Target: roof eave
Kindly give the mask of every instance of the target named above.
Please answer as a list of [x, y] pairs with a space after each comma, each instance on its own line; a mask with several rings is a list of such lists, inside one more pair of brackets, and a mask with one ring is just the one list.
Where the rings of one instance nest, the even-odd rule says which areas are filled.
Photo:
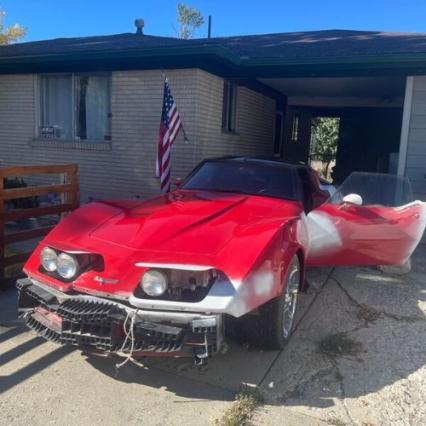
[[293, 59], [285, 58], [264, 58], [260, 59], [246, 58], [241, 58], [225, 47], [219, 46], [179, 46], [144, 49], [108, 50], [85, 52], [76, 52], [4, 57], [0, 57], [0, 73], [22, 73], [93, 69], [119, 70], [124, 69], [181, 68], [201, 68], [223, 76], [253, 78], [308, 76], [385, 75], [394, 74], [407, 75], [426, 74], [426, 53], [412, 54], [384, 55], [369, 56], [302, 58]]
[[168, 47], [148, 49], [116, 49], [86, 52], [74, 52], [17, 56], [0, 57], [0, 73], [14, 72], [19, 73], [38, 71], [61, 70], [68, 66], [70, 70], [95, 67], [109, 69], [126, 69], [136, 67], [140, 69], [149, 68], [153, 66], [161, 66], [165, 68], [169, 65], [177, 64], [183, 68], [191, 67], [204, 60], [226, 63], [230, 65], [240, 62], [228, 50], [219, 46], [207, 46], [202, 49], [198, 47]]
[[358, 56], [338, 58], [304, 58], [292, 59], [282, 58], [248, 59], [242, 60], [240, 66], [250, 73], [258, 78], [289, 77], [341, 76], [354, 75], [352, 76], [375, 75], [395, 75], [393, 74], [412, 75], [426, 73], [426, 54], [419, 54], [384, 55], [370, 56]]

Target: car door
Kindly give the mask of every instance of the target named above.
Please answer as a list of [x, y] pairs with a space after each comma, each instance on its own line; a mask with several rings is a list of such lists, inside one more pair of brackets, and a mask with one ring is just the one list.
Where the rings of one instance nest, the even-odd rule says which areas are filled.
[[411, 189], [407, 178], [390, 175], [367, 173], [353, 173], [327, 202], [310, 212], [306, 217], [306, 225], [308, 236], [307, 264], [313, 266], [344, 265], [399, 265], [404, 263], [411, 255], [420, 241], [426, 225], [426, 203], [419, 201], [412, 201]]

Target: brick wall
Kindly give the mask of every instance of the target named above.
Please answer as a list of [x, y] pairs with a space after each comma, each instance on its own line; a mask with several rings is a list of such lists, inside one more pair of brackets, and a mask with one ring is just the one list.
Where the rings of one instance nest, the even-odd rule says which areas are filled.
[[[108, 143], [97, 143], [36, 140], [38, 100], [37, 91], [37, 77], [33, 75], [0, 75], [0, 159], [3, 165], [78, 163], [80, 167], [81, 196], [83, 202], [90, 196], [97, 198], [123, 198], [138, 195], [143, 198], [158, 194], [159, 183], [155, 176], [155, 164], [158, 130], [161, 112], [163, 83], [160, 71], [118, 71], [112, 73], [111, 97], [112, 119], [112, 141]], [[235, 154], [270, 155], [272, 150], [275, 110], [275, 101], [241, 86], [238, 92], [238, 117], [236, 134], [222, 133], [222, 112], [223, 79], [198, 69], [167, 71], [173, 94], [184, 123], [189, 142], [185, 142], [181, 133], [173, 149], [173, 177], [183, 177], [203, 158], [208, 157]]]

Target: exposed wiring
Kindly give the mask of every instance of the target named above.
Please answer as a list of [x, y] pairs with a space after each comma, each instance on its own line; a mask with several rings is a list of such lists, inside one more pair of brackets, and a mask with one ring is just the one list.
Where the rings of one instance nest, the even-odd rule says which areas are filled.
[[[129, 361], [136, 365], [140, 367], [144, 367], [144, 365], [133, 358], [134, 344], [135, 341], [134, 336], [134, 329], [135, 319], [137, 315], [137, 311], [129, 311], [123, 324], [123, 329], [126, 336], [120, 349], [117, 354], [126, 358], [123, 361], [115, 365], [118, 370], [125, 365]], [[130, 339], [130, 349], [128, 353], [124, 352]], [[129, 328], [127, 328], [128, 323], [130, 318]]]

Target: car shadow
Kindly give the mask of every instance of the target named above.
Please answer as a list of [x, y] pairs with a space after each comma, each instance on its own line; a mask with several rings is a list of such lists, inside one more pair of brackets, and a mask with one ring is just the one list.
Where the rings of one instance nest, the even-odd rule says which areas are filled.
[[12, 372], [9, 374], [5, 373], [11, 363], [23, 356], [27, 356], [34, 353], [38, 348], [46, 343], [44, 339], [29, 333], [23, 321], [18, 318], [16, 305], [17, 293], [16, 289], [10, 288], [0, 293], [0, 373], [0, 394], [1, 394], [24, 382], [33, 376], [38, 374], [63, 358], [75, 349], [68, 347], [58, 347], [50, 352], [40, 357], [29, 358], [28, 362], [23, 363], [19, 369], [12, 368]]
[[213, 384], [197, 381], [190, 377], [182, 376], [177, 366], [176, 371], [164, 370], [145, 363], [143, 367], [135, 365], [130, 362], [119, 369], [115, 365], [123, 360], [120, 358], [104, 358], [89, 356], [85, 360], [98, 371], [120, 382], [138, 384], [153, 388], [162, 389], [182, 397], [197, 400], [204, 400], [202, 399], [233, 401], [235, 394], [233, 390]]

